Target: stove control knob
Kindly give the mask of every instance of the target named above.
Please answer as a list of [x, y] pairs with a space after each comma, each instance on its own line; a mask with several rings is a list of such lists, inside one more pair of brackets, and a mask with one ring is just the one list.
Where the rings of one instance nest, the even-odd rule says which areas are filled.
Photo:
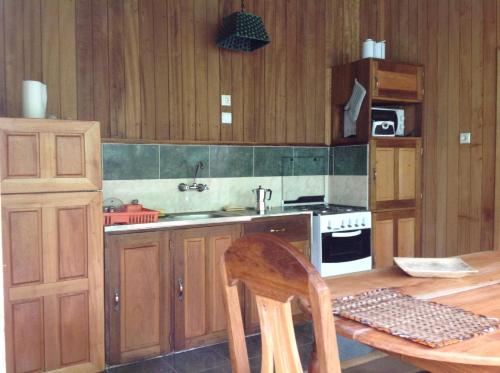
[[349, 219], [347, 227], [351, 228], [352, 226], [351, 220]]
[[340, 228], [345, 228], [345, 225], [343, 224], [345, 224], [343, 219], [341, 222]]
[[362, 226], [364, 227], [365, 225], [366, 227], [365, 218], [362, 218], [361, 225]]
[[331, 221], [328, 221], [327, 226], [327, 230], [330, 230], [328, 231], [332, 230], [332, 226]]
[[354, 223], [355, 228], [356, 227], [359, 227], [358, 219], [356, 219]]

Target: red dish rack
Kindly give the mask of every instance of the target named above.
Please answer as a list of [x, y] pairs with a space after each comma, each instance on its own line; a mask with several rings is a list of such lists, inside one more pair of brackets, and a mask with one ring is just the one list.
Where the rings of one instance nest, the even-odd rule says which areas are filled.
[[123, 206], [123, 211], [117, 212], [104, 212], [104, 225], [131, 224], [151, 223], [158, 221], [159, 211], [147, 209], [142, 207], [142, 205], [134, 204], [127, 204]]

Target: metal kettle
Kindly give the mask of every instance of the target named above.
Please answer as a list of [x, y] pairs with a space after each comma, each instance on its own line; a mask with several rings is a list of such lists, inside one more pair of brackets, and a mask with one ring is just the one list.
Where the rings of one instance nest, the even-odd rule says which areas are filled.
[[256, 210], [258, 214], [264, 214], [266, 209], [266, 198], [267, 194], [269, 193], [267, 200], [270, 200], [272, 195], [272, 190], [263, 188], [259, 185], [259, 188], [252, 190], [256, 195]]

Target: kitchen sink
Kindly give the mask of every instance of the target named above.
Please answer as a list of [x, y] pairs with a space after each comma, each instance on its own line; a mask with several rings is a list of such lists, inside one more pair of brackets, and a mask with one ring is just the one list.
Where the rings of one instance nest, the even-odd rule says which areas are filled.
[[218, 218], [227, 217], [228, 215], [223, 213], [211, 212], [202, 212], [198, 213], [189, 213], [181, 214], [169, 215], [168, 217], [169, 219], [178, 220], [186, 220], [203, 219]]

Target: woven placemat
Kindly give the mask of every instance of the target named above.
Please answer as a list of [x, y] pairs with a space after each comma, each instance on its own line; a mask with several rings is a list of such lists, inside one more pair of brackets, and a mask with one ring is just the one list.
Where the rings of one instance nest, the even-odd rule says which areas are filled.
[[497, 330], [500, 324], [500, 319], [478, 315], [460, 308], [429, 301], [417, 299], [391, 288], [380, 288], [356, 295], [337, 298], [333, 302], [333, 313], [338, 316], [353, 320], [393, 335], [410, 340], [434, 348], [449, 345]]

